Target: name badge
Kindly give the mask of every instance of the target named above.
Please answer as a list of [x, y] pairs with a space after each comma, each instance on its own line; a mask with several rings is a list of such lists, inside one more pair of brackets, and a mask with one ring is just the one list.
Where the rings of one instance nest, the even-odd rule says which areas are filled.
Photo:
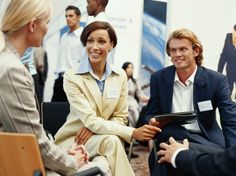
[[106, 99], [107, 98], [114, 99], [119, 98], [119, 95], [118, 90], [109, 90], [107, 93]]
[[213, 110], [212, 104], [210, 100], [208, 100], [206, 101], [198, 102], [198, 106], [201, 113], [202, 112], [212, 110]]

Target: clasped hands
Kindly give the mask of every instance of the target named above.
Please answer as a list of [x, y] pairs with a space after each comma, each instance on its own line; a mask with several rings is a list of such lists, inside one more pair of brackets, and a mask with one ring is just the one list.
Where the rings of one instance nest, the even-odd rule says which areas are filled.
[[92, 132], [88, 129], [84, 127], [80, 129], [76, 135], [75, 139], [75, 143], [73, 144], [68, 152], [69, 154], [74, 156], [78, 164], [78, 168], [82, 167], [83, 165], [88, 163], [89, 161], [89, 154], [83, 144], [85, 144], [87, 141], [94, 133]]
[[76, 158], [78, 168], [80, 168], [81, 167], [89, 162], [89, 154], [84, 146], [85, 145], [79, 145], [76, 143], [74, 143], [68, 151], [69, 154], [74, 156], [75, 160]]

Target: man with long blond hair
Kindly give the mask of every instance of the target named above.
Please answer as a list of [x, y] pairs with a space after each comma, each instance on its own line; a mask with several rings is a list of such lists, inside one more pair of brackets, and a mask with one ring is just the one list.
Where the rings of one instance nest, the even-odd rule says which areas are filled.
[[[229, 88], [226, 76], [202, 66], [203, 56], [203, 48], [201, 42], [193, 32], [188, 29], [183, 28], [175, 30], [171, 33], [166, 45], [166, 50], [171, 59], [173, 65], [162, 69], [152, 74], [151, 79], [151, 96], [148, 104], [148, 108], [146, 116], [148, 122], [153, 125], [161, 127], [163, 131], [156, 135], [156, 149], [159, 150], [161, 142], [166, 142], [171, 136], [178, 140], [188, 139], [191, 142], [190, 147], [197, 151], [202, 149], [203, 145], [208, 146], [208, 151], [210, 152], [221, 151], [222, 149], [236, 145], [236, 104], [231, 100]], [[196, 120], [189, 124], [184, 124], [184, 125], [177, 123], [161, 124], [153, 117], [158, 114], [182, 112], [186, 112], [187, 111], [197, 111], [197, 116]], [[164, 163], [158, 163], [158, 158], [155, 158], [156, 153], [152, 152], [149, 159], [151, 175], [160, 176], [169, 175], [177, 175], [177, 171], [170, 164]], [[221, 128], [216, 120], [216, 110], [218, 107], [220, 115]]]

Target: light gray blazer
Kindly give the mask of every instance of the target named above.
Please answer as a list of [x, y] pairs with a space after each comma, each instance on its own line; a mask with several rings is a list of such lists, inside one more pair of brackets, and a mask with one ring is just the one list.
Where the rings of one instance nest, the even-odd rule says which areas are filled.
[[[77, 164], [74, 158], [70, 156], [64, 151], [63, 151], [53, 143], [49, 141], [42, 126], [39, 122], [39, 115], [36, 106], [34, 95], [34, 90], [33, 81], [28, 71], [20, 61], [19, 55], [8, 47], [0, 54], [0, 131], [12, 131], [22, 133], [32, 133], [36, 134], [44, 163], [44, 165], [47, 169], [52, 170], [64, 175], [69, 175], [73, 174], [77, 172], [76, 168]], [[11, 129], [8, 129], [10, 125]]]

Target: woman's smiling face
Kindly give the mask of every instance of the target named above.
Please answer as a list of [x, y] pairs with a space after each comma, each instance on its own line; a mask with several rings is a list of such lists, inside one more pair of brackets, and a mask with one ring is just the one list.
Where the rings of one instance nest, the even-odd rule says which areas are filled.
[[107, 30], [103, 29], [97, 29], [90, 33], [87, 39], [86, 46], [86, 50], [88, 54], [89, 59], [91, 64], [101, 63], [105, 63], [109, 52], [113, 48], [113, 44], [111, 41], [108, 33]]

